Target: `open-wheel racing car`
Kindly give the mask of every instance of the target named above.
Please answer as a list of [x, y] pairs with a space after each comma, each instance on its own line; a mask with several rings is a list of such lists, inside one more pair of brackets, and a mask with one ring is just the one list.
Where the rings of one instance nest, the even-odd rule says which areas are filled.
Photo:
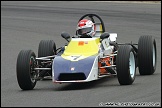
[[[110, 76], [117, 76], [120, 85], [129, 85], [133, 83], [135, 79], [136, 73], [136, 69], [138, 66], [140, 75], [150, 75], [154, 73], [156, 68], [156, 62], [157, 58], [156, 49], [156, 43], [155, 39], [151, 36], [140, 36], [138, 43], [134, 44], [132, 42], [128, 43], [117, 43], [117, 33], [113, 33], [105, 32], [105, 28], [104, 23], [98, 15], [94, 14], [86, 14], [81, 17], [78, 22], [78, 28], [75, 35], [72, 38], [67, 32], [62, 32], [61, 35], [64, 38], [69, 42], [62, 47], [56, 49], [55, 41], [51, 40], [43, 40], [39, 43], [38, 54], [38, 58], [32, 50], [21, 50], [18, 55], [16, 69], [17, 73], [17, 77], [18, 83], [21, 89], [26, 90], [30, 90], [34, 88], [36, 84], [36, 82], [50, 76], [52, 78], [52, 82], [57, 83], [89, 82], [90, 81], [97, 80], [103, 77]], [[90, 33], [94, 35], [92, 37]], [[93, 33], [90, 31], [93, 30]]]

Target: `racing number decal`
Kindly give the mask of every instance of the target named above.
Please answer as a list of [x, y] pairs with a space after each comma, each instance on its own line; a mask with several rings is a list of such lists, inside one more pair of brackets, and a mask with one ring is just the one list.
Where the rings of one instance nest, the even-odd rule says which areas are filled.
[[76, 60], [81, 56], [71, 56], [72, 58], [72, 60]]
[[105, 41], [105, 44], [107, 48], [108, 46], [107, 41]]
[[104, 39], [102, 42], [102, 44], [105, 50], [107, 50], [109, 47], [109, 43], [108, 39]]

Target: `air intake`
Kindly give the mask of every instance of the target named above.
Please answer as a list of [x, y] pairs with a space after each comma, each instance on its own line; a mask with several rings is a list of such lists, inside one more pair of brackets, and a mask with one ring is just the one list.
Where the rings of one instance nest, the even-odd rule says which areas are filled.
[[61, 81], [65, 81], [78, 80], [85, 80], [86, 78], [85, 74], [83, 73], [60, 73], [58, 80]]

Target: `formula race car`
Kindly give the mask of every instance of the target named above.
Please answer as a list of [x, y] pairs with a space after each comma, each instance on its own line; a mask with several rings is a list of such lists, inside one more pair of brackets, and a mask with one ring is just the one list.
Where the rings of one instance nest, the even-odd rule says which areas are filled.
[[[117, 76], [118, 81], [120, 85], [129, 85], [133, 83], [135, 79], [136, 73], [136, 69], [138, 66], [140, 75], [150, 75], [154, 73], [156, 68], [157, 55], [156, 48], [156, 43], [155, 39], [151, 36], [140, 36], [138, 43], [117, 43], [117, 33], [113, 33], [105, 32], [105, 28], [103, 20], [99, 16], [95, 14], [86, 14], [81, 17], [78, 22], [82, 26], [87, 24], [91, 24], [94, 28], [94, 32], [95, 32], [94, 36], [87, 35], [81, 36], [81, 33], [86, 29], [79, 28], [74, 36], [70, 36], [68, 33], [64, 32], [60, 33], [62, 37], [67, 40], [68, 43], [62, 47], [56, 49], [56, 46], [54, 40], [41, 40], [39, 44], [38, 53], [38, 58], [32, 50], [21, 50], [18, 55], [16, 68], [17, 74], [17, 80], [19, 85], [21, 89], [26, 90], [30, 90], [34, 88], [36, 84], [36, 82], [44, 79], [50, 77], [54, 83], [76, 83], [87, 82], [97, 80], [104, 77], [111, 76]], [[90, 29], [88, 25], [86, 30]], [[90, 31], [86, 32], [90, 34]]]

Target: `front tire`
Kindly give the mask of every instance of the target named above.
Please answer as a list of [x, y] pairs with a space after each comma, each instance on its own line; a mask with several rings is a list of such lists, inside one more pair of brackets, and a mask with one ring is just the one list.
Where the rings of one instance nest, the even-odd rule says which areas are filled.
[[17, 76], [18, 83], [21, 89], [26, 90], [32, 90], [35, 86], [37, 81], [35, 79], [37, 76], [36, 71], [33, 71], [35, 61], [35, 57], [36, 57], [34, 52], [31, 50], [21, 50], [18, 56], [17, 60], [17, 64], [16, 68]]
[[124, 46], [120, 46], [118, 50], [116, 61], [117, 74], [118, 80], [121, 86], [122, 85], [129, 85], [133, 83], [135, 79], [136, 71], [136, 67], [135, 58], [134, 51], [132, 47], [128, 45], [122, 45]]
[[154, 73], [156, 69], [157, 54], [156, 47], [156, 43], [155, 39], [151, 36], [142, 36], [139, 38], [138, 45], [138, 63], [139, 71], [140, 75], [150, 75]]

